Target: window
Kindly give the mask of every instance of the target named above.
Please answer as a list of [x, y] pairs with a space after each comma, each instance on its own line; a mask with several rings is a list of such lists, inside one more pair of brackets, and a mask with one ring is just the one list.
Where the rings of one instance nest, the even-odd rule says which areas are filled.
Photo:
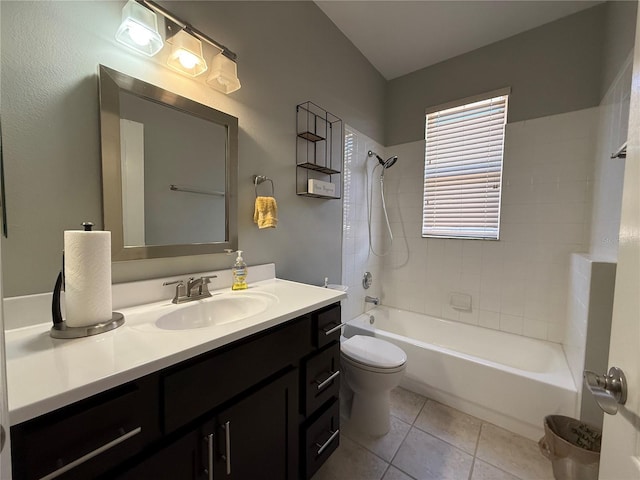
[[426, 112], [424, 189], [422, 232], [423, 237], [499, 239], [501, 185], [504, 138], [509, 89], [503, 90], [430, 109]]

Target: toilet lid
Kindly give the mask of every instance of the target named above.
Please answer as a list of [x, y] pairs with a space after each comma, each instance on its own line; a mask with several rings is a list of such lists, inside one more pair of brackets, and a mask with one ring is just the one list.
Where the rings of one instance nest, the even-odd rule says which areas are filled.
[[341, 343], [341, 350], [343, 354], [352, 359], [363, 364], [381, 368], [394, 368], [403, 365], [407, 359], [405, 352], [400, 348], [386, 341], [369, 336], [356, 335]]

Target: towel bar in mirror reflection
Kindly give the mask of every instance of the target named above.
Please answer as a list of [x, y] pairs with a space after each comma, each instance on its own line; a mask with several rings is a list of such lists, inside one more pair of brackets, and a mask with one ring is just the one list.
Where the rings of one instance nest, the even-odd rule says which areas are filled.
[[[112, 259], [116, 261], [216, 253], [223, 253], [229, 249], [237, 250], [237, 196], [238, 118], [106, 67], [99, 66], [104, 229], [112, 231]], [[176, 195], [175, 190], [203, 195]]]
[[189, 186], [172, 184], [168, 187], [173, 191], [200, 194], [221, 197], [225, 197], [225, 192], [219, 191], [207, 190]]

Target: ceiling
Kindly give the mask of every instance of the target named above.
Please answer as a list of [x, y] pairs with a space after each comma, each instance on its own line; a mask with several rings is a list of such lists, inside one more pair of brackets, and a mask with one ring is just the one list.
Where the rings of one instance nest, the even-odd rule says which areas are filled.
[[335, 0], [324, 1], [316, 0], [316, 3], [333, 22], [387, 80], [395, 78], [495, 42], [598, 4], [603, 2], [594, 0], [576, 1], [545, 0], [541, 1], [517, 0], [488, 0], [456, 1], [452, 0], [384, 1], [359, 0], [355, 1]]

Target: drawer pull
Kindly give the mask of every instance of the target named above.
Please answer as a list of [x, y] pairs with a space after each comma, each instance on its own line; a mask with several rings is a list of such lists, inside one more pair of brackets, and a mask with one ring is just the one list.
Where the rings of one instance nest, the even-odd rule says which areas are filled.
[[207, 443], [208, 461], [208, 469], [204, 472], [208, 475], [208, 480], [214, 480], [213, 472], [214, 468], [214, 434], [208, 434], [205, 439]]
[[343, 323], [339, 323], [339, 324], [329, 329], [323, 329], [324, 332], [327, 337], [340, 329], [347, 324]]
[[317, 380], [316, 379], [317, 386], [317, 390], [319, 391], [323, 389], [333, 380], [340, 375], [340, 371], [338, 370], [334, 372], [328, 377], [328, 378], [321, 382]]
[[117, 445], [142, 432], [142, 427], [138, 427], [130, 431], [94, 450], [73, 461], [49, 474], [41, 478], [40, 480], [48, 480], [53, 479], [63, 474], [81, 464], [112, 448]]
[[223, 459], [226, 460], [226, 474], [229, 475], [231, 474], [231, 447], [230, 440], [231, 442], [230, 435], [230, 421], [226, 421], [223, 427], [225, 431], [225, 455], [223, 455]]
[[321, 455], [322, 453], [331, 443], [339, 434], [339, 429], [337, 429], [333, 432], [329, 431], [331, 435], [327, 441], [322, 445], [316, 442], [316, 446], [320, 448], [318, 450], [317, 452], [317, 456]]

